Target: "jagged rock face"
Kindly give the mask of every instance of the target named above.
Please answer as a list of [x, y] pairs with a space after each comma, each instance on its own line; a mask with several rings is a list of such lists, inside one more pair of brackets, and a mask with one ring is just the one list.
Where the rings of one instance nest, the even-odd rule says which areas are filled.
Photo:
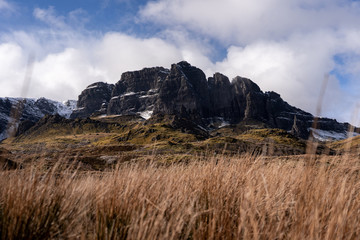
[[309, 135], [308, 124], [313, 121], [298, 121], [296, 115], [294, 115], [294, 119], [292, 129], [291, 127], [290, 133], [297, 137], [305, 139], [308, 138]]
[[140, 71], [130, 72], [123, 73], [119, 82], [115, 86], [108, 107], [107, 113], [110, 115], [119, 114], [152, 113], [156, 114], [160, 113], [169, 114], [181, 114], [189, 116], [195, 116], [208, 117], [210, 104], [207, 81], [204, 73], [199, 69], [185, 62], [172, 65], [171, 70], [159, 67], [153, 68], [146, 68]]
[[[172, 65], [170, 70], [160, 67], [148, 68], [138, 71], [123, 73], [120, 80], [115, 85], [110, 93], [111, 86], [103, 83], [96, 83], [85, 89], [79, 97], [78, 108], [71, 117], [88, 117], [94, 114], [105, 113], [112, 115], [120, 114], [124, 115], [131, 114], [139, 114], [144, 118], [149, 118], [152, 114], [156, 115], [160, 114], [175, 115], [191, 120], [204, 127], [209, 126], [218, 120], [234, 124], [244, 121], [258, 121], [270, 127], [283, 129], [303, 138], [307, 137], [312, 126], [314, 117], [310, 114], [288, 104], [276, 92], [262, 92], [258, 85], [246, 78], [236, 77], [231, 81], [224, 75], [216, 73], [207, 80], [203, 71], [185, 62], [181, 62]], [[318, 125], [322, 130], [346, 133], [348, 125], [339, 123], [330, 119], [319, 119]]]
[[208, 79], [210, 106], [213, 115], [220, 117], [227, 120], [232, 119], [235, 113], [234, 110], [235, 109], [232, 103], [233, 98], [232, 87], [230, 83], [229, 78], [224, 75], [220, 73], [216, 73]]
[[155, 104], [158, 98], [159, 92], [163, 82], [168, 75], [170, 70], [160, 67], [156, 67], [154, 68], [146, 68], [142, 70], [133, 72], [127, 72], [122, 74], [120, 81], [116, 83], [110, 100], [108, 105], [107, 112], [109, 115], [120, 114], [133, 114], [141, 112], [152, 112]]
[[112, 92], [114, 88], [114, 85], [101, 82], [97, 82], [88, 86], [85, 90], [84, 89], [78, 98], [77, 107], [73, 112], [70, 117], [73, 118], [85, 118], [91, 115], [96, 114], [94, 115], [106, 114], [106, 108], [103, 107], [109, 102]]
[[234, 110], [234, 120], [238, 122], [238, 121], [252, 119], [263, 121], [267, 119], [267, 115], [265, 111], [264, 100], [264, 95], [256, 84], [249, 79], [240, 77], [235, 77], [232, 82], [232, 92], [233, 98], [232, 103]]
[[2, 99], [4, 98], [0, 98], [0, 141], [6, 138], [6, 133], [8, 121], [10, 115], [11, 109], [12, 104], [8, 98]]
[[53, 104], [46, 99], [44, 98], [38, 98], [40, 99], [36, 100], [35, 105], [36, 106], [38, 107], [43, 115], [49, 115], [56, 114], [58, 109], [56, 105], [54, 104]]
[[306, 125], [310, 125], [307, 127], [310, 127], [314, 118], [311, 114], [303, 111], [290, 105], [281, 98], [280, 95], [274, 92], [265, 92], [266, 102], [266, 111], [268, 115], [268, 121], [270, 125], [276, 127], [287, 130], [291, 129], [293, 125], [294, 116], [296, 116], [298, 121], [302, 122], [306, 122]]
[[207, 82], [205, 75], [201, 70], [185, 62], [180, 62], [180, 63], [172, 65], [170, 73], [166, 78], [161, 87], [159, 92], [159, 96], [156, 104], [154, 113], [179, 114], [188, 116], [192, 118], [203, 117], [210, 117], [210, 101]]
[[[246, 78], [236, 77], [230, 82], [227, 77], [219, 73], [214, 74], [214, 76], [206, 80], [205, 75], [202, 71], [186, 62], [181, 62], [172, 65], [170, 70], [158, 67], [154, 68], [146, 68], [140, 71], [131, 72], [127, 72], [123, 74], [120, 80], [115, 86], [107, 108], [107, 114], [111, 115], [116, 114], [133, 114], [146, 112], [158, 114], [180, 115], [195, 120], [201, 120], [204, 124], [204, 119], [219, 118], [232, 123], [237, 123], [243, 120], [256, 120], [264, 122], [273, 127], [279, 127], [288, 130], [292, 129], [294, 113], [298, 113], [306, 116], [307, 118], [312, 119], [312, 115], [301, 111], [291, 106], [282, 100], [279, 95], [273, 92], [267, 93], [263, 93], [257, 84]], [[304, 120], [300, 116], [299, 120]]]

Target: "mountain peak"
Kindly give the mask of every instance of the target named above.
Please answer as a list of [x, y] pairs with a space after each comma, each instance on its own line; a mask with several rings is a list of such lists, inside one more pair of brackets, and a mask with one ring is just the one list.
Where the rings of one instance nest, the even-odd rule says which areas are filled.
[[191, 64], [186, 61], [181, 61], [176, 64], [176, 65], [182, 68], [186, 68], [191, 67]]
[[232, 83], [236, 86], [240, 87], [244, 91], [248, 91], [261, 92], [261, 90], [259, 86], [254, 82], [251, 80], [247, 78], [242, 78], [244, 77], [236, 76], [232, 81]]

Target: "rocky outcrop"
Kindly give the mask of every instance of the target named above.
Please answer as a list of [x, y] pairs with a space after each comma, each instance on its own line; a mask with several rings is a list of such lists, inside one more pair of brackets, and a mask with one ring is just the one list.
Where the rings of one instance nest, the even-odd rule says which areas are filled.
[[179, 62], [181, 63], [171, 65], [171, 69], [169, 74], [164, 81], [159, 91], [159, 95], [154, 108], [154, 114], [162, 113], [167, 114], [172, 114], [186, 116], [191, 119], [196, 119], [207, 118], [211, 116], [210, 111], [210, 100], [207, 81], [204, 73], [199, 69], [190, 65], [188, 62]]
[[114, 88], [114, 85], [101, 82], [97, 82], [90, 85], [79, 95], [77, 103], [77, 107], [72, 113], [70, 117], [73, 118], [84, 118], [88, 117], [92, 115], [97, 115], [106, 114], [107, 109], [107, 105], [112, 95], [112, 92]]
[[219, 73], [215, 73], [212, 77], [208, 78], [208, 87], [209, 91], [210, 105], [211, 113], [216, 116], [220, 117], [224, 119], [232, 119], [234, 114], [234, 107], [232, 104], [233, 95], [232, 90], [232, 86], [230, 82], [228, 77]]
[[156, 67], [154, 68], [144, 68], [143, 70], [123, 73], [120, 80], [116, 83], [112, 93], [112, 96], [109, 102], [107, 110], [107, 115], [128, 114], [134, 114], [138, 113], [151, 115], [159, 95], [159, 92], [164, 80], [169, 75], [169, 70], [161, 67]]
[[71, 108], [59, 102], [51, 100], [44, 98], [35, 99], [17, 98], [0, 98], [0, 141], [8, 137], [8, 135], [16, 135], [25, 131], [32, 126], [43, 117], [48, 114], [50, 115], [59, 114], [64, 117], [68, 118], [72, 112]]
[[[224, 124], [220, 123], [235, 124], [243, 121], [263, 123], [267, 127], [284, 129], [302, 138], [307, 138], [312, 127], [314, 118], [311, 114], [290, 105], [286, 102], [276, 92], [262, 92], [258, 85], [249, 79], [240, 77], [236, 77], [230, 81], [228, 77], [220, 73], [216, 73], [207, 80], [202, 70], [183, 61], [176, 64], [172, 64], [170, 70], [162, 67], [147, 68], [137, 71], [123, 73], [120, 80], [114, 86], [101, 83], [96, 83], [91, 85], [80, 94], [78, 102], [78, 108], [71, 116], [72, 118], [79, 117], [83, 118], [98, 114], [119, 115], [132, 115], [137, 114], [147, 119], [153, 115], [163, 114], [168, 115], [175, 115], [190, 120], [203, 127], [214, 126], [213, 122], [219, 122], [218, 126]], [[330, 119], [323, 118], [318, 120], [318, 127], [323, 130], [346, 135], [349, 125], [340, 123]]]

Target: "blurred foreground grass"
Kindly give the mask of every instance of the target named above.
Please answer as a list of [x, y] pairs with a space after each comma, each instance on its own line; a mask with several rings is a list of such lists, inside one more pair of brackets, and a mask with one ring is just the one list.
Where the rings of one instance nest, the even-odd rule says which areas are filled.
[[0, 171], [0, 239], [196, 239], [360, 239], [360, 163], [357, 157], [349, 155], [337, 156], [320, 155], [315, 159], [306, 156], [270, 157], [256, 157], [249, 155], [233, 157], [222, 155], [211, 156], [195, 157], [184, 163], [163, 165], [150, 161], [125, 162], [117, 165], [114, 169], [100, 172], [76, 170], [77, 166], [64, 166], [60, 162], [50, 167], [40, 161], [23, 169]]

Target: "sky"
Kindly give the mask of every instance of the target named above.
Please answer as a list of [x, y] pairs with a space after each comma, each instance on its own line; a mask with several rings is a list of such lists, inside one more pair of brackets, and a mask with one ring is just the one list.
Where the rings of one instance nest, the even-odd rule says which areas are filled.
[[[44, 97], [60, 101], [75, 99], [87, 85], [97, 81], [116, 83], [123, 72], [141, 69], [145, 67], [161, 66], [170, 68], [171, 64], [184, 60], [202, 69], [209, 78], [216, 72], [221, 72], [231, 79], [237, 76], [250, 78], [264, 91], [276, 91], [290, 104], [312, 113], [359, 125], [357, 113], [360, 106], [360, 0], [348, 0], [149, 0], [0, 0], [0, 97]], [[28, 62], [33, 57], [34, 61], [28, 91], [23, 91], [24, 81], [27, 70]], [[316, 109], [322, 89], [326, 91], [321, 106], [321, 112]], [[323, 84], [327, 78], [327, 85]]]

